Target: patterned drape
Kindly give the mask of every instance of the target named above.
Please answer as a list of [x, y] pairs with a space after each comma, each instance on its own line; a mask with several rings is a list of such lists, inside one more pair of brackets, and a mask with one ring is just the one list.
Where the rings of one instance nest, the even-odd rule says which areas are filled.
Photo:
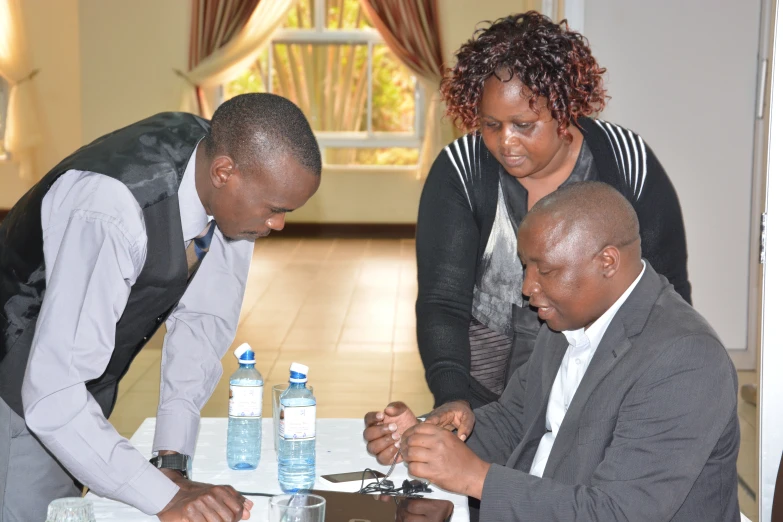
[[437, 0], [361, 0], [366, 13], [389, 47], [401, 61], [417, 75], [430, 82], [439, 82], [444, 72], [444, 62], [441, 44]]
[[[260, 0], [192, 0], [192, 14], [189, 53], [189, 71], [195, 69], [199, 63], [232, 40], [247, 23]], [[201, 86], [195, 86], [198, 108], [200, 114], [207, 116], [203, 92]]]
[[445, 63], [440, 30], [437, 0], [361, 0], [361, 4], [367, 15], [392, 51], [418, 78], [424, 88], [426, 108], [426, 125], [419, 163], [420, 176], [428, 171], [432, 162], [444, 145], [453, 139], [452, 125], [443, 119], [443, 105], [439, 97], [439, 85], [445, 71]]
[[269, 41], [275, 31], [280, 26], [295, 0], [193, 0], [193, 21], [191, 39], [190, 69], [187, 73], [175, 70], [187, 83], [180, 109], [187, 112], [199, 112], [203, 117], [211, 118], [214, 109], [208, 102], [220, 86], [242, 74], [257, 58], [261, 50]]

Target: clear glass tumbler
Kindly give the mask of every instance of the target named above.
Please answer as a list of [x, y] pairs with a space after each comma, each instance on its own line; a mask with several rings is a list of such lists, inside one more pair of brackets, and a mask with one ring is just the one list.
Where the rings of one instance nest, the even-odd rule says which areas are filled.
[[291, 495], [280, 495], [273, 497], [270, 501], [269, 522], [324, 522], [325, 518], [326, 502], [324, 498], [313, 494], [298, 493]]
[[[272, 415], [273, 425], [273, 429], [274, 447], [276, 452], [278, 451], [279, 439], [280, 400], [280, 397], [284, 391], [288, 388], [289, 383], [279, 384], [272, 386], [272, 405], [273, 411]], [[307, 389], [313, 392], [313, 387], [310, 385], [306, 385]]]
[[49, 504], [46, 522], [95, 522], [93, 507], [92, 502], [87, 499], [79, 497], [68, 497], [54, 500]]

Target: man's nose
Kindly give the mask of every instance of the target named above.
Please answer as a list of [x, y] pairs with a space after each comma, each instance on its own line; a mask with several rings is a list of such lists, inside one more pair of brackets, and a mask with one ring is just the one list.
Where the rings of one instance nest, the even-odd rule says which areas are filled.
[[285, 223], [285, 213], [278, 213], [269, 218], [266, 223], [268, 227], [274, 230], [279, 231], [283, 230]]

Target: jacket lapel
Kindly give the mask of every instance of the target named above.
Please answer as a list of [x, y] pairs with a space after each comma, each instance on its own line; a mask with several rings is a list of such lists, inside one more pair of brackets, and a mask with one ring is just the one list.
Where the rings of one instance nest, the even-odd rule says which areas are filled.
[[561, 425], [550, 454], [543, 476], [548, 477], [552, 476], [556, 468], [574, 446], [578, 431], [580, 415], [595, 388], [606, 376], [631, 347], [631, 343], [628, 338], [622, 325], [617, 325], [606, 332], [575, 394]]
[[576, 392], [558, 433], [544, 471], [543, 477], [552, 477], [557, 467], [575, 445], [581, 414], [595, 389], [632, 347], [631, 339], [641, 332], [663, 287], [661, 277], [652, 268], [648, 262], [644, 274], [636, 287], [626, 301], [620, 308], [607, 329]]
[[[568, 347], [568, 343], [564, 335], [557, 332], [547, 332], [549, 340], [542, 349], [544, 353], [543, 361], [541, 367], [541, 389], [539, 395], [539, 404], [531, 404], [533, 413], [530, 417], [529, 427], [525, 431], [525, 435], [522, 441], [508, 459], [507, 466], [516, 469], [526, 469], [524, 466], [520, 467], [520, 461], [527, 453], [527, 449], [531, 442], [535, 442], [535, 447], [546, 430], [545, 420], [548, 402], [552, 387], [563, 357]], [[542, 328], [548, 328], [545, 324]]]
[[563, 358], [568, 348], [568, 343], [564, 335], [560, 333], [554, 333], [552, 344], [548, 349], [548, 356], [545, 360], [542, 369], [542, 385], [541, 402], [533, 422], [533, 426], [537, 423], [539, 419], [544, 419], [546, 412], [549, 398], [553, 384], [558, 372]]

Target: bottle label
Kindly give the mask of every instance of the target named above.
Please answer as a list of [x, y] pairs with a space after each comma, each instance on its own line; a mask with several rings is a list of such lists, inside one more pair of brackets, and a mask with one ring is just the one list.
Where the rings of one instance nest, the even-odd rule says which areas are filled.
[[263, 386], [251, 385], [229, 385], [229, 417], [262, 417], [262, 402]]
[[286, 407], [281, 405], [280, 409], [279, 430], [279, 438], [298, 440], [310, 440], [315, 438], [315, 430], [316, 406], [292, 406]]

